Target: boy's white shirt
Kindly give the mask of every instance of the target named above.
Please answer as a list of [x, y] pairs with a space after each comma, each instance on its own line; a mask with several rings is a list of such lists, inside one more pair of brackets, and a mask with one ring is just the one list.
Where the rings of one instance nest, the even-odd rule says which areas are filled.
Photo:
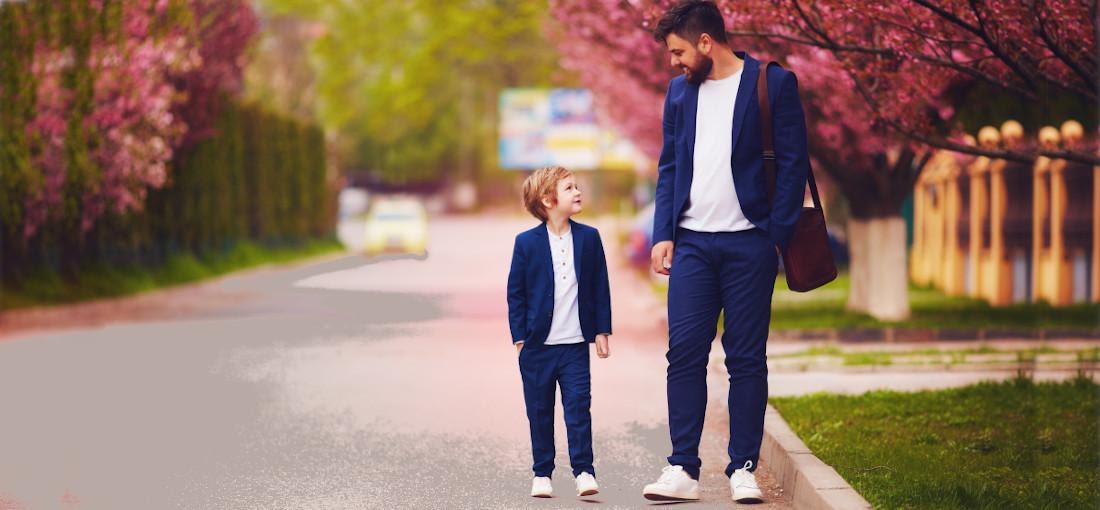
[[550, 330], [544, 345], [559, 345], [580, 343], [585, 342], [579, 320], [578, 291], [578, 283], [574, 266], [573, 241], [571, 229], [558, 236], [547, 228], [554, 276], [554, 307]]

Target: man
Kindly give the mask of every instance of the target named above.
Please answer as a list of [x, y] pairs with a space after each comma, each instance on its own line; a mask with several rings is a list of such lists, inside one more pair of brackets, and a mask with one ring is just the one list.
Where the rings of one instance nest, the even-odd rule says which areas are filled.
[[667, 46], [672, 66], [684, 72], [670, 82], [664, 106], [662, 151], [659, 161], [651, 261], [654, 271], [670, 276], [668, 295], [669, 334], [667, 392], [672, 453], [658, 482], [645, 486], [644, 496], [652, 500], [697, 500], [700, 463], [698, 450], [707, 400], [706, 369], [720, 311], [724, 313], [723, 345], [730, 384], [729, 398], [730, 428], [728, 475], [733, 499], [743, 503], [763, 500], [753, 473], [758, 464], [767, 396], [766, 342], [769, 328], [771, 299], [778, 264], [776, 247], [785, 248], [802, 206], [808, 165], [805, 124], [795, 75], [775, 65], [768, 69], [768, 94], [773, 116], [777, 174], [774, 200], [769, 200], [762, 154], [761, 129], [757, 93], [759, 62], [745, 53], [732, 51], [727, 42], [724, 19], [713, 2], [696, 0], [682, 3], [669, 10], [656, 26], [654, 37]]

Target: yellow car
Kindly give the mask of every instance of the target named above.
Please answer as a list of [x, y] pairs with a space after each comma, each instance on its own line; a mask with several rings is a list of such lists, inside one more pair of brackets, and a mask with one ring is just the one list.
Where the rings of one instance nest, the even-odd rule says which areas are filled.
[[411, 254], [423, 257], [427, 255], [428, 217], [425, 207], [419, 200], [411, 198], [402, 198], [382, 197], [376, 199], [368, 212], [365, 229], [366, 233], [364, 250], [369, 257], [383, 254]]

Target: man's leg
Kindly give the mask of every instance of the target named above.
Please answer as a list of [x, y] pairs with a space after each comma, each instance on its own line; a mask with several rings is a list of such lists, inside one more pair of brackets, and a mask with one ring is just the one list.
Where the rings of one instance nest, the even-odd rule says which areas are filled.
[[728, 477], [734, 470], [744, 468], [747, 460], [752, 462], [750, 470], [755, 470], [758, 463], [768, 391], [767, 380], [766, 347], [770, 319], [771, 303], [778, 263], [775, 247], [765, 232], [755, 229], [749, 231], [723, 234], [718, 251], [722, 254], [721, 289], [724, 312], [724, 331], [722, 338], [730, 384], [728, 403], [730, 415], [730, 439], [728, 451], [731, 461], [725, 470]]
[[588, 343], [554, 347], [562, 350], [559, 381], [567, 433], [570, 462], [574, 476], [584, 472], [595, 475], [593, 464], [592, 429], [590, 408], [591, 404], [590, 349]]
[[720, 297], [716, 269], [708, 254], [713, 234], [679, 230], [671, 268], [668, 295], [669, 348], [666, 357], [668, 361], [667, 380], [667, 400], [669, 412], [669, 423], [673, 452], [667, 459], [670, 465], [681, 465], [689, 476], [698, 480], [701, 463], [698, 453], [707, 400], [706, 372], [710, 349], [716, 334]]
[[552, 348], [543, 346], [523, 347], [520, 353], [519, 362], [527, 414], [529, 421], [532, 449], [534, 475], [538, 477], [550, 477], [554, 469], [555, 450], [554, 441], [554, 404], [556, 388], [555, 383], [557, 360]]

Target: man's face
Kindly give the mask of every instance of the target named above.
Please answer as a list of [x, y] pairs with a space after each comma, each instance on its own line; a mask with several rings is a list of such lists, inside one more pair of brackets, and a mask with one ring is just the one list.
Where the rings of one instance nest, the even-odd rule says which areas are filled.
[[666, 42], [670, 56], [670, 65], [679, 68], [684, 72], [689, 83], [699, 85], [707, 79], [713, 67], [713, 60], [709, 55], [714, 43], [707, 34], [700, 35], [698, 44], [692, 44], [687, 40], [673, 33], [666, 38]]

